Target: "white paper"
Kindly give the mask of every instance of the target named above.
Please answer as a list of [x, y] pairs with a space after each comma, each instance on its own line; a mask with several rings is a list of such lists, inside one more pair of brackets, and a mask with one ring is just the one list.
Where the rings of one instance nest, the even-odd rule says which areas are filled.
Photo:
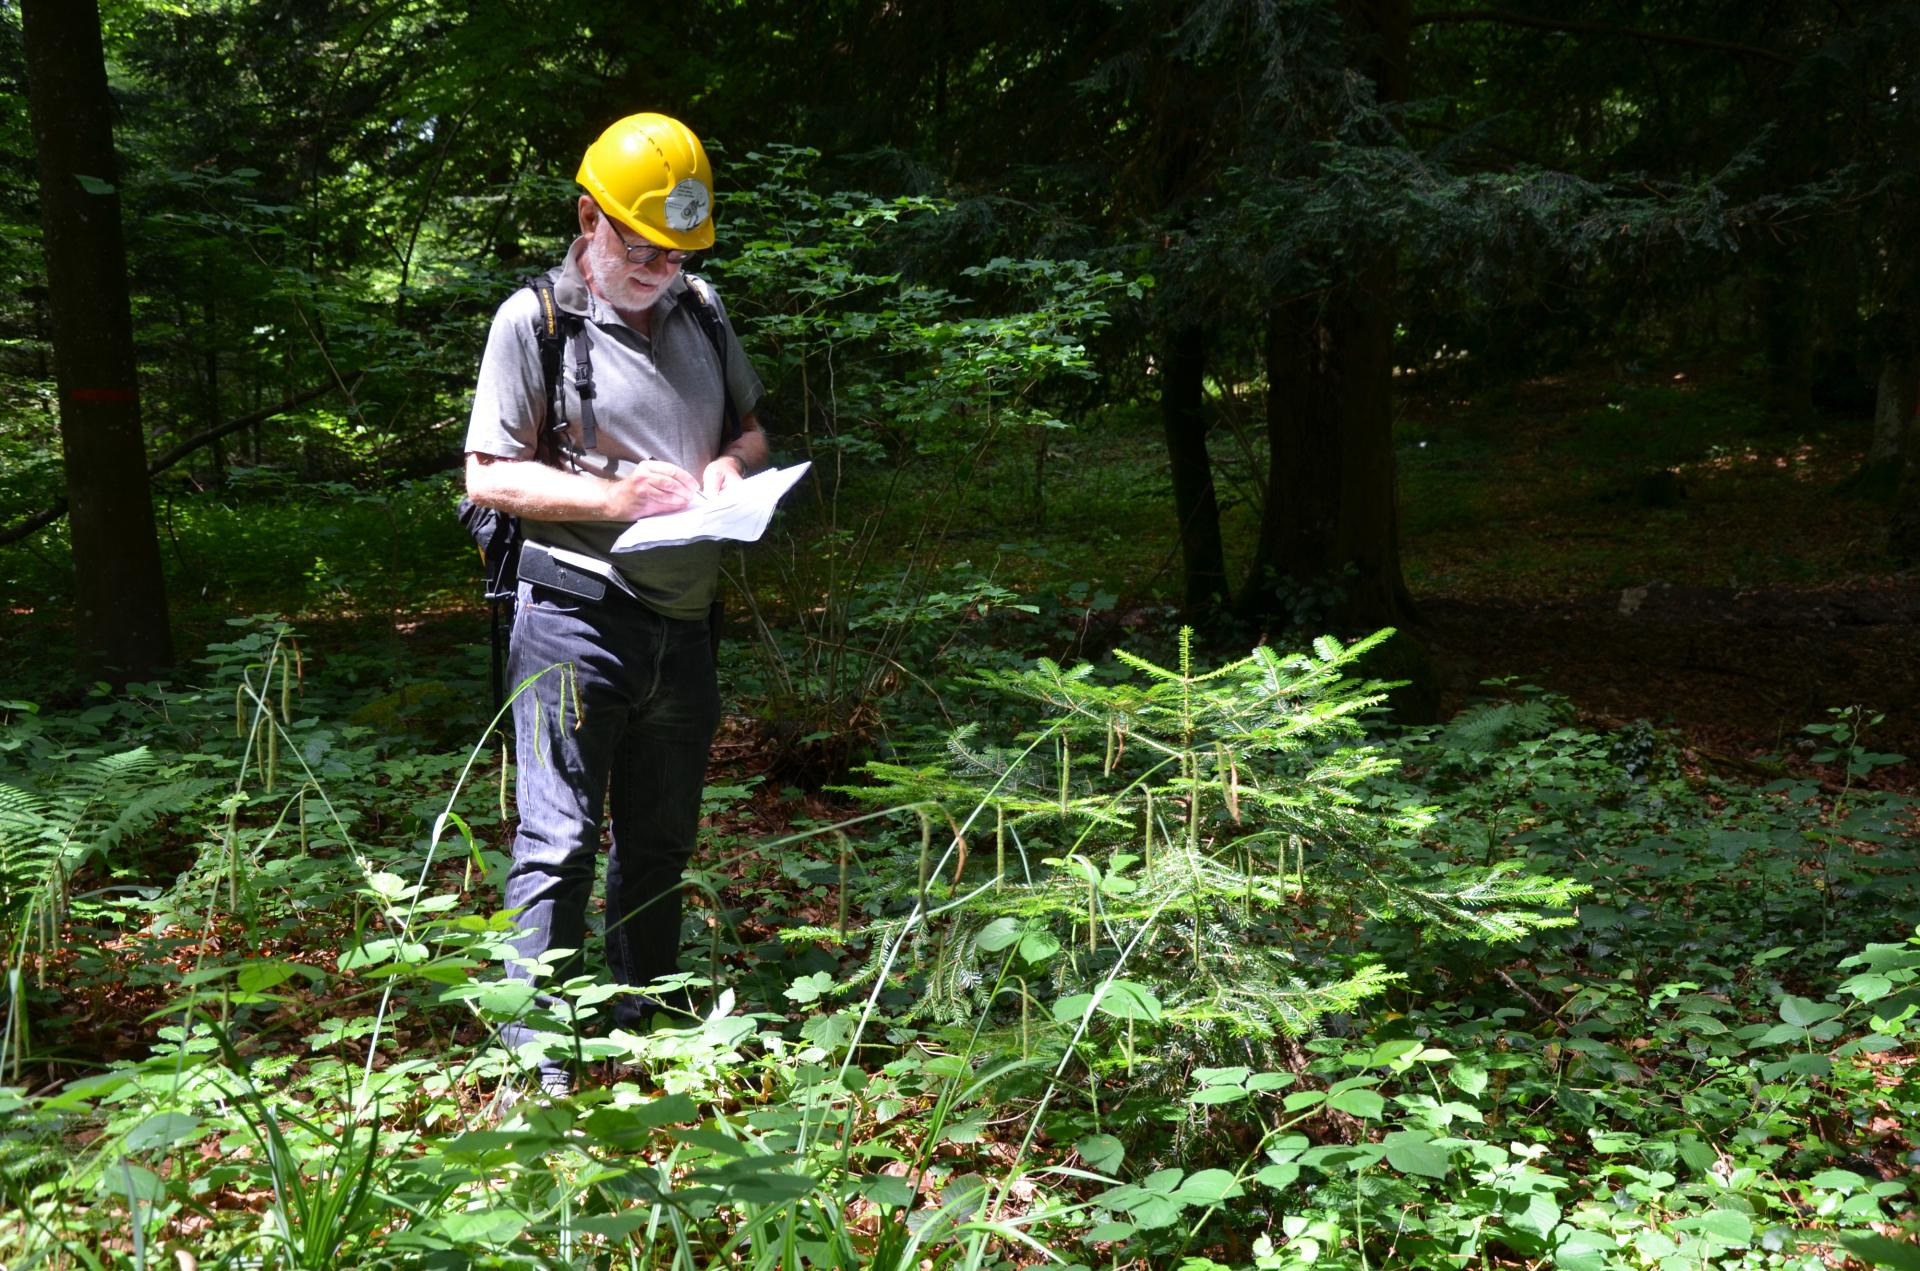
[[678, 512], [644, 517], [623, 531], [612, 547], [614, 552], [628, 552], [708, 540], [758, 541], [766, 529], [777, 503], [810, 468], [809, 461], [783, 469], [771, 469], [730, 485], [725, 490]]

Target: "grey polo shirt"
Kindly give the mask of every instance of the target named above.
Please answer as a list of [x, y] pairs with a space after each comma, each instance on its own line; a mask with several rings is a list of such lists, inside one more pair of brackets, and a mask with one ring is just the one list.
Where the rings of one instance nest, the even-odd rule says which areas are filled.
[[[610, 306], [586, 287], [578, 264], [587, 240], [576, 239], [557, 277], [553, 291], [560, 308], [585, 317], [595, 392], [597, 445], [584, 452], [571, 344], [563, 351], [561, 381], [571, 449], [563, 459], [570, 470], [613, 479], [647, 458], [669, 461], [697, 476], [719, 452], [725, 414], [720, 369], [714, 348], [682, 295], [691, 283], [677, 276], [651, 310], [651, 338], [628, 326]], [[468, 452], [515, 460], [531, 458], [548, 409], [534, 327], [540, 300], [530, 288], [521, 288], [495, 314], [480, 368], [465, 446]], [[610, 549], [623, 523], [522, 521], [529, 540], [583, 552], [613, 562], [644, 604], [671, 618], [704, 617], [714, 592], [721, 545], [708, 542], [615, 555]], [[728, 383], [741, 416], [756, 409], [763, 386], [728, 324], [724, 322]]]

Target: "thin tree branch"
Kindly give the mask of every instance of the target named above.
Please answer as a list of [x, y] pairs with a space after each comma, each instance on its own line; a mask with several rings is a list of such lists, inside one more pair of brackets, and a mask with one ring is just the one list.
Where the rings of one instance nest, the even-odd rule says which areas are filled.
[[[335, 391], [337, 385], [328, 383], [307, 389], [285, 400], [222, 423], [184, 440], [151, 461], [148, 466], [149, 477], [155, 475], [175, 464], [192, 452], [228, 435], [256, 425], [314, 399]], [[353, 387], [357, 387], [361, 379], [356, 378]]]
[[[157, 475], [199, 449], [232, 433], [257, 425], [307, 402], [343, 387], [350, 393], [361, 381], [357, 377], [352, 386], [329, 383], [308, 389], [285, 400], [224, 422], [182, 441], [147, 464], [148, 477]], [[0, 546], [24, 539], [65, 516], [70, 506], [63, 497], [50, 506], [0, 531]]]
[[25, 538], [66, 515], [68, 508], [68, 501], [62, 497], [51, 506], [0, 532], [0, 545], [11, 543]]
[[1799, 65], [1795, 59], [1770, 49], [1704, 37], [1581, 21], [1548, 19], [1501, 9], [1475, 9], [1437, 12], [1417, 15], [1413, 18], [1413, 26], [1441, 23], [1490, 23], [1565, 32], [1613, 36], [1737, 54], [1791, 67]]

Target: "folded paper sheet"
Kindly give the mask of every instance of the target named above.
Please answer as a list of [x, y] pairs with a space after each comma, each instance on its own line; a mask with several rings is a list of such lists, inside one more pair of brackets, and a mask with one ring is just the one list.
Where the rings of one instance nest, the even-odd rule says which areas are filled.
[[621, 534], [612, 548], [618, 553], [709, 540], [757, 541], [765, 531], [778, 502], [807, 471], [811, 463], [805, 462], [788, 468], [771, 469], [729, 486], [725, 491], [679, 512], [641, 518]]

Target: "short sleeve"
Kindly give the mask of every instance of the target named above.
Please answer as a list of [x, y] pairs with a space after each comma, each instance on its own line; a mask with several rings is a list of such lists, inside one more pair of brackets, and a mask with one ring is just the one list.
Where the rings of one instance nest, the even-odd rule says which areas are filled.
[[764, 394], [764, 386], [739, 340], [728, 317], [724, 302], [710, 283], [706, 283], [706, 290], [719, 314], [727, 346], [726, 364], [728, 388], [737, 409], [742, 416], [752, 413], [758, 406]]
[[537, 301], [531, 290], [522, 288], [501, 305], [495, 314], [481, 361], [464, 448], [468, 452], [515, 460], [532, 458], [547, 409], [546, 393], [533, 326]]

